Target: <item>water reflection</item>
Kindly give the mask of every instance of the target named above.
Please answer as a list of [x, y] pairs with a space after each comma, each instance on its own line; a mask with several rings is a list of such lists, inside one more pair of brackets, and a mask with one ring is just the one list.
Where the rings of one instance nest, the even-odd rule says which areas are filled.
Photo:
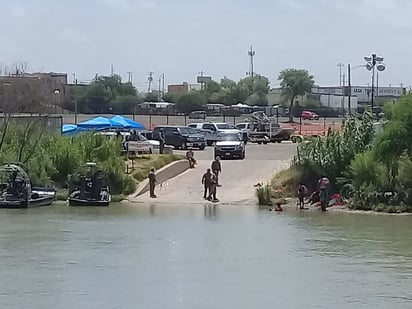
[[217, 219], [217, 205], [215, 204], [207, 204], [209, 205], [204, 205], [204, 217], [209, 220], [213, 220]]

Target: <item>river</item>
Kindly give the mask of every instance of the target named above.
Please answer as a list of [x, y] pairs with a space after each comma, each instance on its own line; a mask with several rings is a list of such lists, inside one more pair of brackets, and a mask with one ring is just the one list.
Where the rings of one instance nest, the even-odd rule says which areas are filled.
[[123, 204], [102, 208], [71, 208], [64, 206], [25, 210], [0, 210], [0, 308], [412, 308], [412, 217], [362, 214], [305, 212], [290, 210], [283, 213], [276, 213], [250, 206], [192, 206], [168, 205], [156, 206]]

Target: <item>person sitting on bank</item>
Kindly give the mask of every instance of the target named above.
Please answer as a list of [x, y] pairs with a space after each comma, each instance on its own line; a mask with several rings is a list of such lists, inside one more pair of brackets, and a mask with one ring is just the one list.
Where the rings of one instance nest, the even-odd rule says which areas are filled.
[[189, 167], [191, 168], [194, 168], [196, 163], [196, 160], [194, 158], [194, 153], [192, 149], [193, 148], [189, 148], [189, 149], [186, 153], [186, 159], [187, 159], [189, 163]]

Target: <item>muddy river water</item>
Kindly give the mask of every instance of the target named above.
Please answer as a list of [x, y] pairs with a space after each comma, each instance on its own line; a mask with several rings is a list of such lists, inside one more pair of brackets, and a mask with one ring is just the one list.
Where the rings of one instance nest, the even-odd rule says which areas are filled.
[[0, 308], [412, 308], [412, 217], [337, 213], [299, 212], [291, 209], [279, 214], [251, 206], [169, 205], [144, 205], [122, 204], [103, 209], [81, 209], [64, 206], [26, 210], [1, 210], [0, 218]]

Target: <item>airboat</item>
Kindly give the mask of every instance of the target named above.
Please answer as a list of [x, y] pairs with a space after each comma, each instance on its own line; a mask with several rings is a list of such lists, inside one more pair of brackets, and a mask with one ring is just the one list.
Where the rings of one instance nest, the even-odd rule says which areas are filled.
[[17, 164], [6, 164], [0, 167], [0, 208], [28, 208], [44, 206], [48, 206], [52, 204], [55, 198], [56, 193], [55, 189], [38, 187], [33, 187], [30, 179], [26, 171], [22, 167]]
[[109, 206], [111, 199], [108, 177], [102, 172], [97, 168], [96, 163], [90, 162], [86, 164], [86, 169], [85, 173], [80, 173], [76, 179], [70, 182], [70, 193], [68, 200], [70, 206]]

